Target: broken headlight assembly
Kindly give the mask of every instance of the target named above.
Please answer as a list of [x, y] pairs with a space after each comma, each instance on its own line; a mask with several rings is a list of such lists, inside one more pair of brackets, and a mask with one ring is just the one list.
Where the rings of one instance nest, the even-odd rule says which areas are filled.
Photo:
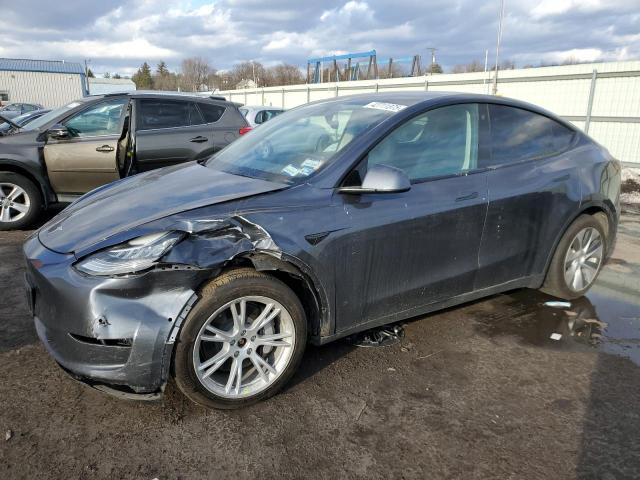
[[183, 236], [182, 232], [171, 231], [137, 237], [127, 242], [113, 246], [90, 255], [75, 264], [75, 268], [86, 274], [104, 276], [117, 275], [138, 272], [150, 268], [176, 244]]

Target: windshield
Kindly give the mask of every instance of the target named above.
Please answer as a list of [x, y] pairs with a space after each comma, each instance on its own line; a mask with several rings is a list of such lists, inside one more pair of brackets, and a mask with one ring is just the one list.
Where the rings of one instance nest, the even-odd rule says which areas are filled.
[[392, 115], [405, 106], [391, 105], [397, 109], [385, 108], [386, 104], [353, 99], [303, 106], [281, 114], [230, 145], [213, 157], [206, 163], [208, 167], [238, 175], [289, 184], [297, 183], [311, 176], [321, 168], [329, 164], [354, 138], [370, 129]]
[[57, 109], [53, 110], [46, 114], [30, 122], [23, 126], [21, 131], [29, 131], [38, 129], [53, 120], [62, 115], [68, 111], [80, 105], [82, 102], [73, 102]]
[[23, 114], [10, 119], [12, 123], [7, 122], [0, 118], [0, 132], [5, 132], [14, 128], [14, 124], [22, 127], [25, 123], [28, 123], [29, 119], [33, 118], [34, 116], [33, 112], [29, 112], [24, 114]]

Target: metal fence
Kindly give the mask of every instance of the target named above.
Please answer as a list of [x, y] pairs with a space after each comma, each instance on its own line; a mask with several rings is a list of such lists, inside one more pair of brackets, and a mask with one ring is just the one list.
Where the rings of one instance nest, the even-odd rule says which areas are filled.
[[[560, 66], [500, 71], [498, 79], [498, 95], [524, 100], [541, 106], [570, 121], [610, 150], [612, 154], [625, 163], [640, 164], [640, 61], [629, 61]], [[493, 80], [493, 72], [445, 74], [416, 77], [327, 83], [221, 91], [227, 99], [249, 105], [264, 105], [291, 108], [311, 101], [345, 95], [396, 90], [413, 91], [453, 91], [475, 93], [490, 93]]]

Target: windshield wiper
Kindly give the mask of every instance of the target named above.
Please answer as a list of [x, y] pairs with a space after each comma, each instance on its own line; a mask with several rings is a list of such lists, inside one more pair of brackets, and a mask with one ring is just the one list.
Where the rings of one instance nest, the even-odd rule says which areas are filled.
[[20, 129], [21, 128], [20, 125], [19, 125], [7, 118], [6, 118], [0, 114], [0, 119], [4, 121], [10, 125], [14, 128]]

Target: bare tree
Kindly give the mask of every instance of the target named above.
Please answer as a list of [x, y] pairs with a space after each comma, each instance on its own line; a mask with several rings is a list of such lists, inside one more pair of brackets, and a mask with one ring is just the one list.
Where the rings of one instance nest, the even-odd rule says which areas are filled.
[[254, 82], [256, 86], [267, 86], [267, 71], [261, 63], [253, 61], [246, 61], [235, 65], [229, 73], [230, 80], [233, 86], [234, 87], [241, 82]]
[[207, 61], [201, 57], [192, 57], [183, 60], [181, 66], [181, 85], [184, 90], [189, 91], [198, 91], [209, 88], [207, 84], [210, 75], [213, 71]]
[[473, 60], [473, 61], [467, 64], [459, 64], [454, 66], [451, 71], [453, 73], [483, 72], [484, 70], [484, 64], [477, 60]]
[[305, 78], [300, 69], [294, 65], [284, 63], [270, 67], [267, 71], [267, 82], [269, 86], [290, 85], [305, 83]]

